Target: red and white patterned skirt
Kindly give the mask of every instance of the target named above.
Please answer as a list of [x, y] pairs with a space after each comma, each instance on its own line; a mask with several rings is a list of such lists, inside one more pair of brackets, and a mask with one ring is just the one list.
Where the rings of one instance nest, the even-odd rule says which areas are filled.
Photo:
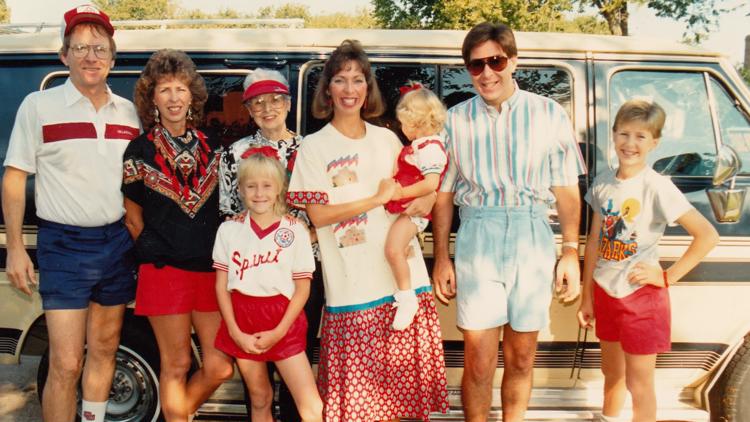
[[318, 384], [324, 404], [324, 420], [330, 422], [390, 420], [401, 417], [421, 419], [427, 421], [431, 412], [448, 412], [447, 386], [440, 326], [432, 294], [428, 291], [418, 295], [420, 306], [412, 324], [404, 331], [394, 331], [391, 327], [395, 309], [389, 302], [367, 310], [337, 313], [326, 312], [323, 319], [320, 363], [318, 373]]

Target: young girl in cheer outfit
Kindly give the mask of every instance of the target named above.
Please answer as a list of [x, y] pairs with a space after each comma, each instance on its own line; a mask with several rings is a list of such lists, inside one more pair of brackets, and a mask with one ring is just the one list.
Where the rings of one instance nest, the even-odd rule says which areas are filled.
[[396, 108], [397, 117], [401, 123], [404, 135], [412, 142], [403, 148], [397, 159], [397, 172], [394, 178], [400, 185], [391, 201], [386, 204], [386, 210], [393, 214], [401, 214], [390, 228], [386, 242], [385, 255], [393, 272], [398, 291], [394, 295], [396, 310], [392, 326], [396, 330], [402, 330], [410, 325], [418, 309], [418, 301], [411, 283], [409, 267], [407, 261], [409, 254], [409, 242], [419, 233], [424, 231], [429, 222], [429, 217], [410, 216], [402, 214], [411, 200], [437, 190], [447, 165], [447, 157], [440, 134], [445, 121], [446, 108], [435, 94], [418, 83], [401, 88], [402, 96]]
[[307, 321], [302, 311], [310, 291], [310, 280], [315, 267], [309, 234], [305, 225], [293, 218], [285, 215], [285, 170], [276, 157], [276, 151], [270, 147], [260, 147], [253, 150], [238, 168], [239, 192], [248, 210], [221, 224], [213, 251], [217, 297], [223, 319], [215, 343], [216, 348], [234, 357], [247, 386], [252, 403], [251, 417], [252, 421], [273, 422], [271, 410], [273, 391], [268, 378], [266, 362], [273, 361], [291, 392], [303, 421], [322, 421], [322, 404], [308, 359], [305, 354]]

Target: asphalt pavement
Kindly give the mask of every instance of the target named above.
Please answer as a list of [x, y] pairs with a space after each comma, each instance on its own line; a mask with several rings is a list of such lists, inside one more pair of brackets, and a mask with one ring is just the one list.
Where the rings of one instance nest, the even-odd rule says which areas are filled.
[[23, 355], [19, 365], [0, 365], [0, 422], [34, 422], [41, 421], [42, 415], [36, 388], [36, 375], [40, 357]]

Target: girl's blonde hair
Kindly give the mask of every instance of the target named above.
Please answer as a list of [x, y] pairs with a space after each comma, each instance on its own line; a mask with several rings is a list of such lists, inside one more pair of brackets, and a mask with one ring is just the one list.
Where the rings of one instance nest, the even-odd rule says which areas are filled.
[[437, 133], [441, 131], [446, 121], [446, 108], [439, 98], [430, 90], [423, 87], [408, 92], [401, 97], [396, 107], [396, 114], [398, 119], [403, 125], [406, 124], [419, 128], [429, 129], [432, 133]]
[[283, 215], [287, 212], [286, 197], [287, 189], [286, 170], [278, 160], [264, 155], [260, 153], [256, 153], [242, 160], [239, 165], [237, 173], [240, 193], [244, 203], [245, 200], [242, 187], [244, 181], [248, 178], [256, 175], [270, 177], [277, 183], [280, 188], [279, 194], [273, 208], [274, 213], [278, 215]]

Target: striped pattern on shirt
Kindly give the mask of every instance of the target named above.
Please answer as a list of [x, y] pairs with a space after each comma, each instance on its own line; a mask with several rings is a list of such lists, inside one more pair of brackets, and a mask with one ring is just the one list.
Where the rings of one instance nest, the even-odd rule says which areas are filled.
[[456, 105], [449, 110], [446, 125], [446, 147], [449, 157], [449, 165], [440, 189], [444, 192], [455, 192], [454, 202], [460, 206], [482, 207], [489, 206], [522, 206], [543, 203], [552, 204], [556, 201], [549, 187], [556, 186], [569, 186], [578, 184], [578, 176], [586, 172], [585, 166], [570, 119], [562, 107], [552, 99], [521, 90], [516, 87], [514, 94], [502, 104], [500, 111], [486, 104], [479, 95]]

